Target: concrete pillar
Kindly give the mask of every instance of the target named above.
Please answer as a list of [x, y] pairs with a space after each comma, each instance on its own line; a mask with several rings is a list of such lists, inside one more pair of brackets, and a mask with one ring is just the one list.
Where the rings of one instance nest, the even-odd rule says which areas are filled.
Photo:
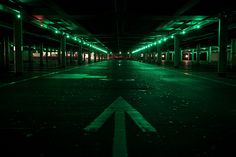
[[44, 66], [43, 65], [43, 44], [42, 42], [39, 46], [40, 60], [40, 67]]
[[15, 61], [14, 67], [16, 74], [21, 74], [23, 71], [23, 55], [22, 57], [23, 49], [23, 42], [22, 37], [23, 39], [22, 26], [22, 18], [19, 18], [15, 17], [14, 22], [14, 42], [15, 50], [14, 63]]
[[201, 47], [200, 44], [197, 44], [196, 49], [196, 64], [199, 65], [200, 63], [200, 51]]
[[156, 50], [158, 55], [157, 58], [158, 56], [157, 60], [157, 64], [159, 64], [159, 66], [162, 62], [162, 56], [161, 47], [159, 43], [156, 48]]
[[61, 40], [61, 49], [62, 55], [61, 53], [62, 57], [61, 55], [62, 62], [60, 63], [62, 63], [62, 67], [66, 67], [66, 36], [64, 35], [62, 35]]
[[91, 53], [92, 52], [88, 51], [88, 64], [92, 63], [91, 62]]
[[1, 41], [0, 43], [0, 70], [1, 72], [4, 68], [4, 45]]
[[100, 63], [101, 59], [101, 54], [98, 54], [98, 60]]
[[59, 67], [61, 64], [61, 52], [62, 48], [61, 50], [61, 45], [60, 43], [60, 47], [59, 47], [57, 55], [58, 63]]
[[228, 18], [227, 20], [227, 15], [223, 14], [221, 14], [219, 19], [218, 32], [218, 44], [219, 48], [218, 63], [218, 72], [219, 76], [224, 76], [226, 75], [227, 61], [227, 30], [228, 24], [227, 22]]
[[4, 57], [5, 55], [4, 61], [4, 65], [5, 65], [4, 69], [7, 71], [11, 70], [10, 69], [10, 47], [9, 40], [9, 36], [5, 36], [7, 37], [4, 37]]
[[28, 58], [29, 68], [31, 69], [33, 66], [33, 58], [32, 45], [29, 45], [28, 48]]
[[84, 51], [83, 56], [83, 61], [86, 62], [86, 53]]
[[94, 62], [96, 62], [96, 55], [97, 55], [95, 51], [94, 53]]
[[169, 59], [169, 53], [168, 50], [165, 54], [165, 61], [167, 61], [168, 63]]
[[69, 51], [70, 57], [70, 65], [74, 64], [73, 63], [73, 51], [71, 50]]
[[236, 65], [236, 39], [232, 39], [231, 42], [231, 66], [235, 67]]
[[213, 47], [209, 46], [207, 55], [207, 59], [208, 63], [212, 63], [211, 62], [212, 58], [211, 60], [212, 52], [212, 48]]
[[174, 67], [177, 68], [179, 67], [180, 61], [180, 36], [179, 35], [175, 35], [174, 40], [174, 52], [175, 50], [174, 54], [175, 52], [174, 59]]
[[78, 61], [78, 65], [82, 65], [82, 45], [81, 43], [79, 49], [77, 53], [78, 55], [77, 59]]
[[46, 47], [46, 54], [45, 55], [46, 65], [48, 65], [48, 53], [49, 49], [50, 48]]

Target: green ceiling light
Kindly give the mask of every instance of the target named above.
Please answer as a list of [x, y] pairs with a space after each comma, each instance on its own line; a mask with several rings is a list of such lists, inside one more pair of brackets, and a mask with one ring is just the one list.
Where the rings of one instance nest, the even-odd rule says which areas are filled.
[[200, 25], [198, 25], [197, 24], [196, 29], [200, 29]]
[[69, 33], [66, 37], [66, 38], [70, 38], [70, 37]]
[[46, 24], [43, 24], [44, 29], [45, 28], [49, 28], [48, 27]]
[[21, 18], [21, 14], [19, 14], [21, 13], [17, 14], [17, 18], [20, 19]]
[[162, 40], [159, 40], [158, 43], [161, 44]]
[[174, 37], [174, 35], [171, 35], [172, 40]]
[[180, 33], [184, 35], [185, 34], [187, 33], [185, 32], [184, 30]]
[[54, 31], [56, 35], [57, 34], [60, 32], [57, 30]]
[[154, 42], [154, 46], [155, 45], [158, 43]]
[[167, 39], [166, 37], [162, 40], [164, 40], [164, 42], [168, 40]]
[[72, 38], [76, 41], [77, 41], [77, 37]]

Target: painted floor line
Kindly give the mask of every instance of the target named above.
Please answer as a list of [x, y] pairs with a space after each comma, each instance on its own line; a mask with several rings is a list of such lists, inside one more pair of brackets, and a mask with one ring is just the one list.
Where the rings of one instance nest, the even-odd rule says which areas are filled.
[[181, 74], [183, 74], [189, 76], [200, 78], [205, 80], [212, 81], [217, 83], [226, 85], [236, 87], [236, 84], [228, 83], [229, 82], [224, 82], [219, 80], [213, 79], [198, 75], [185, 72], [184, 73], [182, 72], [177, 71], [162, 67], [162, 69], [169, 70], [167, 71], [175, 72]]
[[1, 85], [0, 84], [0, 88], [13, 85], [15, 84], [24, 82], [35, 79], [42, 77], [48, 76], [59, 73], [67, 71], [70, 71], [78, 68], [80, 67], [75, 67], [68, 69], [59, 71], [53, 72], [46, 74], [39, 75], [24, 79], [18, 81], [14, 81], [9, 83], [5, 83]]

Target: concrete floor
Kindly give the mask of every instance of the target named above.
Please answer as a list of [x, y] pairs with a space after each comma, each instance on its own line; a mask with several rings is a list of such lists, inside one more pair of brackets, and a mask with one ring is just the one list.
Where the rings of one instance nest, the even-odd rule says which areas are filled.
[[57, 73], [10, 84], [0, 87], [0, 94], [1, 103], [0, 108], [0, 156], [20, 156], [43, 157], [59, 156], [72, 157], [96, 157], [115, 156], [112, 150], [114, 134], [114, 114], [110, 117], [98, 131], [94, 132], [88, 132], [83, 130], [110, 105], [120, 96], [126, 101], [144, 117], [157, 131], [156, 133], [143, 132], [134, 122], [132, 118], [125, 112], [126, 139], [127, 143], [126, 145], [127, 151], [129, 157], [170, 157], [181, 157], [224, 156], [231, 157], [236, 156], [235, 142], [236, 138], [236, 102], [235, 98], [236, 88], [236, 80], [220, 79], [207, 74], [201, 74], [166, 68], [134, 61], [120, 60], [112, 60], [86, 65], [65, 70]]

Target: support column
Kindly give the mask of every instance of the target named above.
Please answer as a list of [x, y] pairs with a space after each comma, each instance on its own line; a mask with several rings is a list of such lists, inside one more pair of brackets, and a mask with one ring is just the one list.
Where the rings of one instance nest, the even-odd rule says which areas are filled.
[[48, 65], [48, 53], [49, 49], [50, 48], [46, 47], [46, 54], [45, 55], [46, 65]]
[[199, 43], [196, 47], [196, 64], [199, 65], [200, 63], [200, 45]]
[[227, 29], [228, 25], [227, 20], [227, 15], [225, 14], [221, 14], [219, 19], [218, 34], [218, 44], [219, 48], [218, 63], [218, 72], [219, 76], [226, 76], [227, 64], [227, 35], [228, 37], [227, 33]]
[[165, 61], [168, 62], [169, 60], [169, 54], [168, 50], [165, 54]]
[[61, 64], [61, 53], [62, 47], [61, 49], [61, 44], [60, 42], [60, 47], [59, 47], [57, 55], [58, 63], [59, 67]]
[[91, 53], [92, 52], [88, 51], [88, 64], [92, 63], [91, 62]]
[[39, 48], [40, 58], [40, 67], [44, 66], [43, 65], [43, 43], [41, 43]]
[[3, 71], [5, 65], [4, 64], [4, 43], [3, 45], [0, 41], [0, 71]]
[[77, 53], [78, 57], [77, 55], [78, 65], [82, 65], [82, 44], [80, 44], [80, 47]]
[[14, 22], [14, 38], [15, 52], [14, 59], [15, 57], [14, 62], [15, 62], [14, 66], [16, 67], [14, 67], [16, 74], [21, 74], [23, 71], [23, 55], [22, 57], [23, 49], [23, 42], [22, 37], [23, 39], [22, 26], [22, 18], [19, 18], [15, 17]]
[[231, 42], [231, 65], [232, 67], [236, 67], [236, 39], [232, 39]]
[[5, 67], [3, 68], [7, 71], [11, 70], [10, 69], [10, 47], [9, 40], [9, 36], [5, 36], [7, 37], [4, 37], [4, 56], [5, 56], [4, 61]]
[[212, 52], [212, 47], [210, 45], [208, 50], [207, 57], [208, 55], [207, 59], [208, 63], [211, 63], [212, 58], [211, 60]]
[[86, 53], [84, 51], [83, 56], [83, 60], [85, 64], [86, 61]]
[[101, 59], [101, 54], [98, 54], [98, 60], [100, 63]]
[[32, 69], [33, 67], [33, 56], [32, 49], [32, 45], [29, 45], [28, 48], [28, 59], [29, 67], [28, 68]]
[[73, 63], [73, 51], [71, 50], [69, 51], [70, 57], [70, 65], [74, 64]]
[[64, 35], [63, 34], [61, 40], [61, 44], [62, 58], [61, 56], [62, 62], [62, 67], [66, 67], [66, 36]]
[[174, 52], [175, 50], [174, 54], [175, 52], [174, 59], [174, 67], [177, 68], [179, 67], [180, 61], [180, 36], [178, 35], [177, 34], [174, 38]]
[[156, 48], [156, 50], [158, 55], [157, 58], [158, 56], [157, 60], [157, 64], [159, 64], [159, 66], [162, 62], [162, 56], [161, 47], [159, 43]]
[[94, 53], [94, 62], [96, 62], [96, 55], [97, 55], [95, 51]]

